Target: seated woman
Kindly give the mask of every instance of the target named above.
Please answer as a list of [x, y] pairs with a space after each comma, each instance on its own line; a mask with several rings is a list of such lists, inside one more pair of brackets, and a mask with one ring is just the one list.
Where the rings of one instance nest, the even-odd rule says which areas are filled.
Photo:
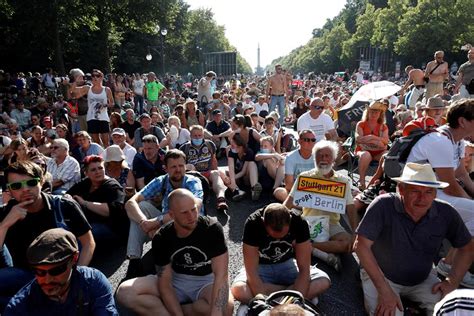
[[135, 180], [134, 176], [129, 167], [125, 159], [125, 156], [121, 148], [117, 145], [111, 145], [104, 151], [105, 169], [105, 175], [118, 181], [124, 190], [124, 191], [128, 199], [130, 197], [135, 193]]
[[357, 123], [356, 128], [355, 139], [357, 146], [355, 152], [359, 158], [359, 173], [360, 177], [359, 182], [359, 190], [365, 190], [366, 186], [365, 181], [366, 172], [369, 166], [370, 162], [374, 160], [378, 161], [386, 151], [389, 140], [388, 129], [385, 123], [385, 107], [380, 101], [373, 101], [364, 111], [362, 120]]
[[32, 136], [27, 139], [28, 145], [28, 147], [33, 148], [37, 148], [39, 152], [45, 155], [49, 155], [51, 150], [50, 150], [45, 134], [44, 136], [43, 128], [37, 125], [31, 128], [31, 135]]
[[263, 166], [265, 167], [268, 173], [274, 180], [273, 190], [281, 186], [283, 182], [285, 174], [284, 173], [284, 166], [285, 157], [276, 152], [274, 145], [274, 139], [270, 136], [265, 136], [260, 139], [260, 151], [255, 157], [256, 162], [262, 161]]
[[25, 139], [21, 138], [20, 139], [16, 139], [11, 142], [9, 146], [12, 152], [7, 164], [11, 164], [15, 162], [22, 161], [30, 160], [31, 157], [36, 155], [40, 152], [35, 148], [28, 148], [28, 143]]
[[166, 136], [160, 143], [160, 148], [164, 148], [168, 145], [170, 149], [179, 148], [183, 144], [191, 140], [190, 132], [186, 129], [181, 127], [181, 121], [178, 117], [173, 115], [168, 118], [168, 124], [169, 130], [166, 134]]
[[86, 177], [69, 189], [67, 193], [80, 204], [85, 215], [91, 225], [95, 241], [104, 240], [102, 241], [119, 238], [127, 241], [129, 221], [124, 208], [124, 201], [125, 195], [123, 190], [118, 181], [105, 175], [104, 161], [102, 157], [94, 155], [84, 157], [84, 172]]
[[274, 117], [270, 116], [267, 116], [264, 121], [264, 128], [260, 133], [261, 136], [268, 136], [272, 137], [273, 141], [274, 147], [277, 153], [281, 153], [281, 140], [283, 132], [283, 129], [279, 129], [275, 128], [275, 121]]
[[262, 191], [262, 187], [258, 180], [258, 170], [255, 161], [255, 154], [247, 145], [243, 138], [240, 134], [234, 134], [231, 140], [231, 148], [228, 154], [228, 167], [229, 179], [225, 179], [224, 183], [233, 191], [232, 198], [235, 202], [240, 200], [244, 197], [245, 192], [239, 189], [238, 183], [241, 184], [250, 184], [252, 193], [252, 200], [258, 200]]

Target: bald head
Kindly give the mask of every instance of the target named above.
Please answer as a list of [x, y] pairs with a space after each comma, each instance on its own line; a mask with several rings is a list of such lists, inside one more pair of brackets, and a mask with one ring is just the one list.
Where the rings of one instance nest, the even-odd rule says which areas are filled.
[[188, 202], [196, 203], [196, 199], [194, 195], [189, 190], [180, 188], [174, 190], [168, 195], [169, 207], [170, 211], [172, 211], [179, 207], [177, 202], [190, 201]]

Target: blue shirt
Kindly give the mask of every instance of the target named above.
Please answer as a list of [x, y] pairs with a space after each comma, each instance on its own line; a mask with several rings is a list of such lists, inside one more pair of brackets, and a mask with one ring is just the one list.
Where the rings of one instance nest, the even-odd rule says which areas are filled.
[[[168, 174], [166, 174], [155, 178], [144, 187], [142, 189], [139, 193], [147, 200], [151, 200], [157, 197], [161, 198], [162, 202], [162, 212], [166, 214], [169, 210], [168, 196], [174, 189], [170, 183]], [[185, 174], [182, 181], [180, 188], [188, 189], [197, 198], [203, 200], [203, 190], [201, 180], [194, 176]], [[202, 205], [200, 212], [204, 216], [204, 210]], [[163, 185], [166, 185], [165, 189], [163, 189]]]
[[102, 272], [96, 269], [82, 266], [78, 266], [72, 273], [69, 292], [64, 303], [60, 303], [52, 300], [45, 295], [35, 279], [23, 287], [10, 301], [3, 315], [33, 315], [37, 316], [72, 315], [119, 315], [114, 301], [113, 290], [109, 282]]

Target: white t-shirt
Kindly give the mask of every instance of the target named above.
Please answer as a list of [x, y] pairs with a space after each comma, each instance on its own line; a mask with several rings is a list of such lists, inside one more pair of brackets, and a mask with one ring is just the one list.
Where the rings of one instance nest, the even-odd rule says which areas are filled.
[[325, 139], [325, 134], [330, 130], [335, 129], [334, 123], [330, 116], [324, 113], [322, 113], [317, 119], [313, 119], [310, 115], [310, 112], [306, 112], [298, 119], [297, 124], [297, 128], [298, 132], [306, 129], [310, 129], [315, 133], [317, 141]]
[[145, 83], [143, 79], [138, 79], [140, 80], [134, 80], [132, 84], [133, 84], [134, 94], [142, 96], [143, 94], [143, 89], [145, 85]]
[[88, 92], [88, 96], [87, 98], [88, 104], [87, 121], [94, 120], [107, 121], [109, 123], [110, 119], [107, 112], [108, 99], [107, 98], [106, 88], [103, 86], [101, 93], [97, 94], [92, 92], [92, 87], [90, 87]]
[[257, 103], [254, 105], [255, 111], [258, 115], [259, 114], [261, 113], [259, 112], [263, 110], [269, 112], [269, 107], [267, 103], [263, 103], [261, 106], [259, 103]]
[[296, 149], [287, 155], [285, 162], [285, 175], [290, 175], [296, 177], [302, 172], [310, 170], [314, 168], [315, 159], [314, 161], [314, 155], [311, 155], [308, 159], [304, 159], [300, 154], [299, 149]]
[[455, 144], [445, 135], [437, 132], [433, 132], [421, 138], [413, 147], [408, 157], [407, 162], [429, 163], [434, 168], [452, 168], [457, 169], [460, 163], [460, 159], [465, 156], [465, 142], [462, 140]]

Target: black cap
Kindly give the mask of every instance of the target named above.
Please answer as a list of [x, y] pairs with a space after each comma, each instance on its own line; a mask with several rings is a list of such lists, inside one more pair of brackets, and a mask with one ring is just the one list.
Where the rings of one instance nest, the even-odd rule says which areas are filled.
[[212, 111], [212, 115], [222, 114], [221, 110], [217, 109], [216, 109]]
[[27, 250], [27, 259], [31, 265], [50, 264], [59, 263], [64, 261], [73, 255], [79, 252], [77, 241], [75, 236], [70, 232], [61, 228], [54, 228], [46, 231], [42, 233], [32, 242]]

